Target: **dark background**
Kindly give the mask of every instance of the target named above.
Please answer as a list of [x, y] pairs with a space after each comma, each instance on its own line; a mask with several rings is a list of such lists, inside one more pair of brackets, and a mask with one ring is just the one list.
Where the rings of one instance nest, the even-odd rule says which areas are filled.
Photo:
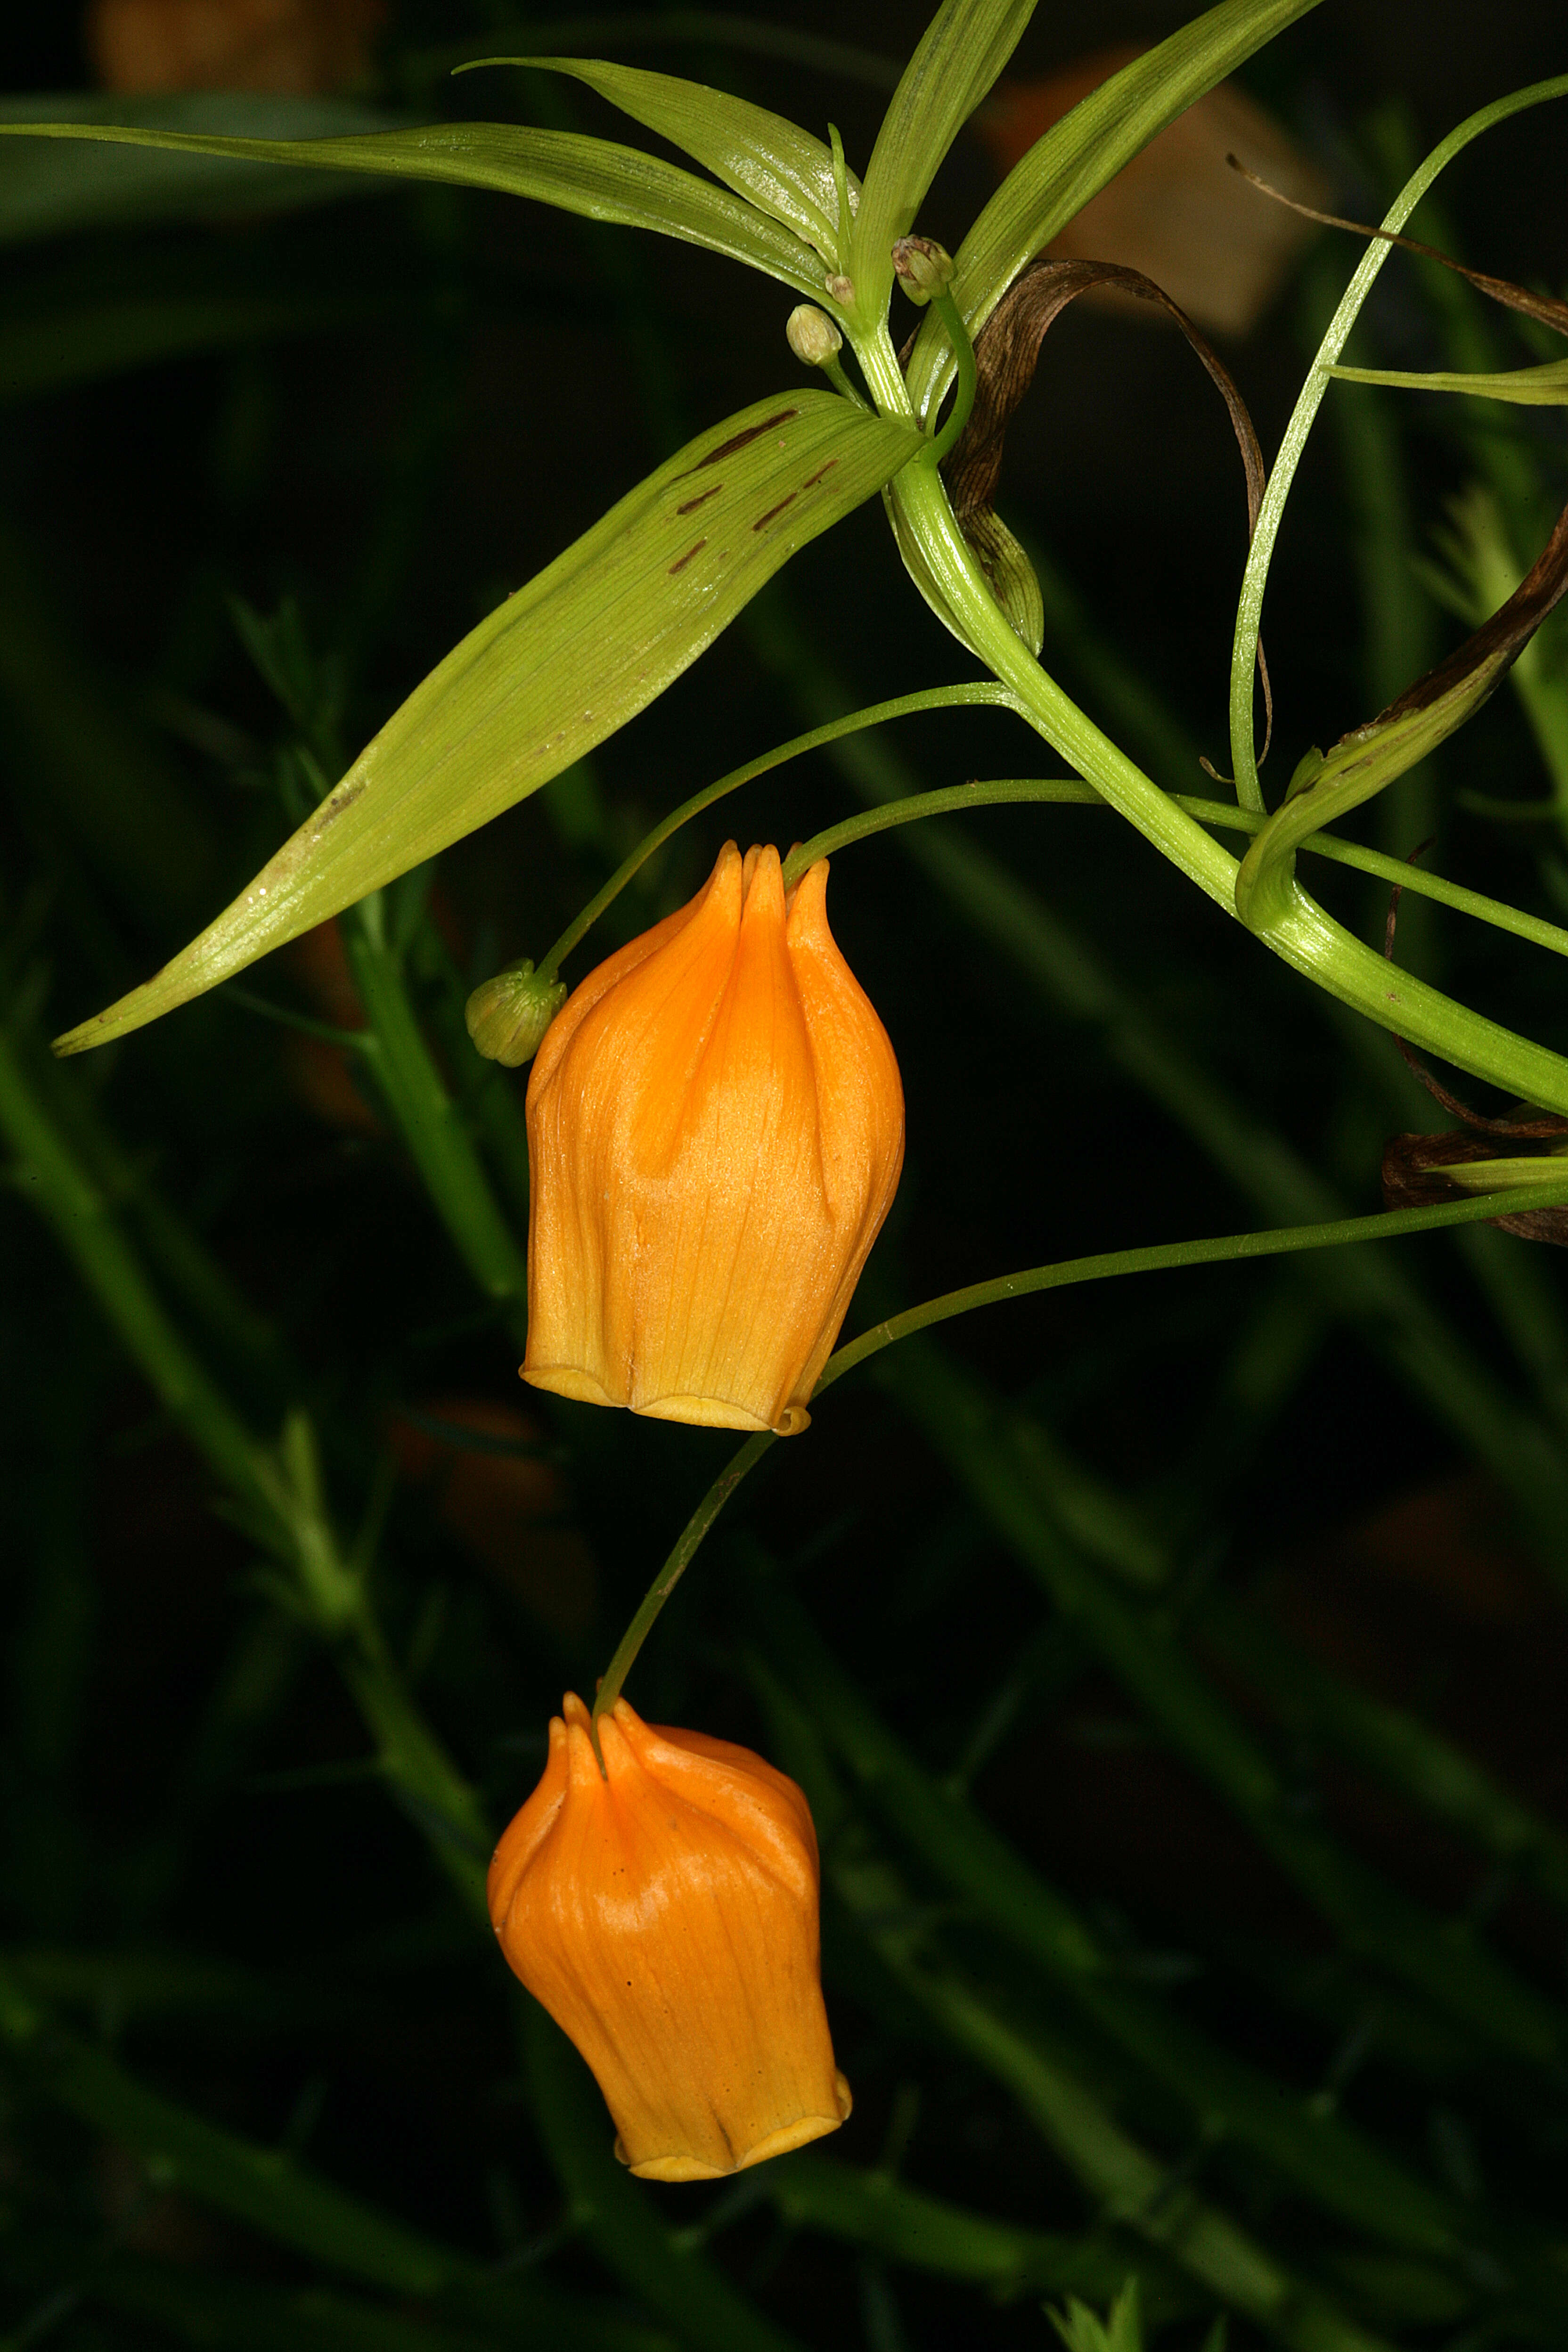
[[[782, 339], [788, 293], [700, 253], [475, 193], [344, 186], [340, 201], [248, 218], [105, 230], [0, 248], [0, 869], [15, 967], [45, 1035], [84, 1017], [183, 944], [283, 837], [274, 758], [289, 728], [238, 639], [230, 598], [268, 615], [292, 599], [355, 749], [458, 636], [698, 426], [799, 377]], [[532, 2140], [510, 2052], [500, 1962], [472, 1951], [416, 1836], [359, 1768], [364, 1738], [329, 1660], [258, 1601], [252, 1556], [20, 1197], [0, 1209], [13, 1711], [2, 1887], [18, 1949], [199, 1954], [253, 1972], [244, 1999], [130, 2021], [115, 2046], [187, 2103], [488, 2253], [554, 2229], [561, 2196]], [[517, 1413], [516, 1349], [484, 1318], [386, 1123], [338, 1067], [228, 998], [204, 1000], [72, 1074], [304, 1364], [348, 1519], [388, 1446], [401, 1469], [380, 1590], [394, 1644], [499, 1821], [527, 1793], [563, 1686], [586, 1688], [726, 1446], [718, 1436], [530, 1402], [528, 1427], [563, 1449], [555, 1483], [452, 1509], [452, 1464], [415, 1415]], [[1359, 1328], [1323, 1329], [1284, 1409], [1221, 1475], [1237, 1339], [1277, 1277], [1254, 1267], [1089, 1288], [971, 1318], [944, 1342], [1171, 1534], [1188, 1570], [1268, 1591], [1279, 1622], [1384, 1696], [1422, 1706], [1539, 1805], [1563, 1819], [1563, 1621], [1461, 1441]], [[1127, 1070], [1111, 1025], [1048, 1005], [889, 839], [841, 856], [832, 887], [835, 930], [898, 1046], [909, 1096], [909, 1170], [856, 1319], [1018, 1265], [1269, 1222]], [[931, 1769], [946, 1770], [1040, 1623], [1041, 1601], [892, 1398], [858, 1380], [755, 1482], [662, 1622], [631, 1693], [645, 1714], [767, 1744], [743, 1671], [745, 1540], [794, 1568], [818, 1622]], [[1079, 306], [1055, 329], [1009, 442], [1001, 507], [1070, 583], [1087, 620], [1060, 672], [1113, 736], [1125, 717], [1099, 645], [1165, 704], [1163, 783], [1202, 791], [1197, 752], [1226, 766], [1226, 668], [1244, 540], [1240, 470], [1213, 389], [1177, 336]], [[647, 824], [700, 784], [810, 722], [779, 675], [784, 625], [805, 624], [853, 704], [970, 672], [910, 588], [874, 503], [800, 557], [783, 587], [591, 762], [445, 857], [434, 905], [467, 980], [544, 946]], [[1291, 1966], [1332, 1940], [1186, 1766], [1156, 1746], [1110, 1678], [1089, 1664], [1026, 1700], [977, 1790], [987, 1812], [1131, 1948], [1176, 1955], [1191, 2012], [1305, 2095], [1323, 2063], [1324, 2031], [1277, 1997]], [[1441, 1118], [1406, 1090], [1390, 1044], [1342, 1020], [1105, 814], [1004, 809], [963, 822], [1237, 1099], [1367, 1213], [1384, 1133]], [[1568, 64], [1558, 6], [1325, 4], [1241, 76], [1317, 157], [1344, 209], [1376, 216], [1393, 146], [1418, 154], [1476, 105]], [[1081, 2226], [1082, 2200], [994, 2085], [889, 2012], [829, 1913], [835, 2032], [861, 2104], [837, 2153], [873, 2165], [909, 2082], [924, 2100], [910, 2167], [924, 2186], [1048, 2229]], [[1267, 625], [1279, 718], [1270, 782], [1375, 708], [1352, 496], [1327, 420], [1304, 463], [1272, 574]], [[74, 2281], [103, 2229], [163, 2260], [293, 2282], [302, 2267], [183, 2196], [146, 2199], [121, 2151], [22, 2102], [12, 2220]], [[1037, 2299], [1005, 2314], [906, 2280], [887, 2335], [852, 2259], [810, 2238], [778, 2269], [762, 2213], [738, 2222], [721, 2255], [814, 2345], [1043, 2341]], [[1442, 183], [1442, 219], [1478, 267], [1563, 286], [1562, 110], [1542, 107], [1478, 142]], [[1466, 814], [1459, 788], [1528, 800], [1546, 788], [1518, 709], [1502, 696], [1441, 761], [1441, 870], [1544, 909], [1540, 834]], [[406, 111], [530, 115], [524, 86], [500, 74], [447, 88], [429, 52], [523, 45], [515, 17], [394, 2], [366, 98]], [[690, 894], [727, 830], [787, 844], [852, 806], [843, 776], [815, 759], [786, 769], [682, 837], [604, 927], [603, 950]], [[150, 365], [89, 361], [30, 391], [27, 353], [126, 296], [192, 292], [254, 300], [254, 329]], [[1485, 931], [1411, 920], [1411, 960], [1468, 1002], [1568, 1048], [1558, 968]], [[686, 42], [626, 55], [738, 88], [819, 130], [830, 112], [863, 167], [882, 100], [853, 79]], [[1331, 1769], [1316, 1794], [1350, 1843], [1447, 1915], [1477, 1895], [1475, 1859]], [[1272, 451], [1310, 352], [1306, 321], [1358, 248], [1331, 233], [1229, 362]], [[1037, 770], [1039, 750], [999, 718], [958, 713], [895, 730], [919, 786]], [[1037, 76], [1105, 43], [1163, 37], [1187, 11], [1099, 5], [1042, 8], [1010, 70]], [[1399, 428], [1417, 549], [1474, 467], [1471, 425], [1423, 408]], [[1566, 2140], [1539, 2112], [1536, 2140], [1486, 2112], [1472, 2129], [1500, 2205], [1552, 2212]], [[6, 21], [0, 79], [10, 94], [82, 87], [80, 35], [64, 9]], [[1436, 312], [1415, 268], [1394, 259], [1368, 313], [1368, 344], [1399, 365], [1445, 364]], [[1430, 1297], [1499, 1378], [1517, 1375], [1458, 1247], [1401, 1244]], [[770, 21], [898, 58], [920, 31], [920, 10], [811, 6]], [[247, 975], [273, 1002], [343, 1021], [346, 979], [327, 947]], [[994, 181], [979, 142], [961, 135], [921, 220], [955, 246]], [[1562, 1923], [1510, 1893], [1498, 1931], [1519, 1968], [1562, 1992]], [[1392, 2066], [1365, 2091], [1373, 2126], [1427, 2162], [1428, 2109]], [[87, 2297], [50, 2327], [73, 2345], [171, 2340]], [[1321, 867], [1311, 886], [1366, 938], [1382, 937], [1382, 893]], [[1561, 499], [1561, 420], [1520, 409], [1503, 422]], [[1393, 795], [1364, 837], [1414, 849], [1422, 816]], [[245, 1671], [263, 1695], [214, 1728], [214, 1693]], [[574, 91], [574, 120], [621, 136], [619, 117]], [[1518, 1282], [1555, 1286], [1555, 1253], [1535, 1249]], [[1201, 1528], [1182, 1515], [1215, 1468]], [[1435, 651], [1461, 632], [1430, 611]]]

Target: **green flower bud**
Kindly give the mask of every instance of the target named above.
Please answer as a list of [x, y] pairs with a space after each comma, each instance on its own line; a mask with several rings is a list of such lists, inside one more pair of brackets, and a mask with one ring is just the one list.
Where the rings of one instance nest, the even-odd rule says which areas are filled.
[[481, 984], [468, 997], [464, 1013], [468, 1034], [479, 1054], [514, 1069], [531, 1059], [569, 992], [565, 983], [536, 973], [531, 960], [524, 959], [509, 966]]
[[815, 304], [802, 303], [792, 311], [786, 323], [786, 338], [795, 355], [805, 363], [816, 367], [825, 366], [842, 349], [842, 336], [830, 317]]
[[924, 306], [934, 294], [945, 289], [951, 282], [955, 270], [951, 256], [938, 241], [921, 236], [910, 236], [897, 239], [891, 249], [893, 267], [905, 293], [918, 306]]
[[850, 309], [855, 305], [855, 287], [851, 278], [842, 272], [829, 276], [825, 282], [825, 289], [831, 299], [842, 308]]

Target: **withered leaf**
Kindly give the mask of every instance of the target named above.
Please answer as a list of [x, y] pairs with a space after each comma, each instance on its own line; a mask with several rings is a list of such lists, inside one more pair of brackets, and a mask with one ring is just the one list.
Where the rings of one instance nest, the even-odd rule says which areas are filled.
[[[1266, 480], [1262, 452], [1245, 403], [1228, 373], [1201, 332], [1171, 297], [1142, 272], [1116, 264], [1090, 260], [1040, 258], [1025, 268], [997, 303], [975, 341], [977, 391], [969, 421], [942, 468], [959, 526], [1016, 629], [1017, 583], [1006, 575], [1022, 553], [1009, 533], [999, 542], [994, 508], [1008, 423], [1032, 383], [1044, 335], [1068, 304], [1090, 289], [1109, 286], [1162, 307], [1179, 326], [1224, 398], [1242, 457], [1246, 480], [1249, 541], [1256, 524]], [[1268, 672], [1259, 648], [1259, 669], [1268, 707]]]
[[1485, 703], [1540, 625], [1568, 589], [1568, 509], [1565, 505], [1540, 557], [1510, 598], [1463, 644], [1368, 721], [1344, 734], [1325, 754], [1310, 753], [1296, 772], [1287, 797], [1252, 843], [1238, 870], [1235, 895], [1239, 916], [1257, 929], [1275, 918], [1290, 889], [1296, 852], [1306, 836], [1364, 803], [1408, 771], [1467, 721]]
[[[1430, 1206], [1472, 1196], [1474, 1189], [1441, 1171], [1455, 1166], [1518, 1158], [1484, 1133], [1450, 1130], [1435, 1134], [1404, 1133], [1390, 1138], [1384, 1148], [1381, 1171], [1384, 1202], [1389, 1210]], [[1555, 1207], [1499, 1216], [1488, 1221], [1507, 1232], [1524, 1238], [1568, 1246], [1568, 1207]], [[1562, 1161], [1550, 1152], [1539, 1155], [1542, 1182], [1549, 1181]], [[1541, 1122], [1523, 1124], [1522, 1132], [1542, 1132]], [[1506, 1127], [1506, 1122], [1488, 1122], [1489, 1126]]]
[[1562, 333], [1568, 334], [1568, 303], [1511, 281], [1470, 268], [1435, 247], [1409, 236], [1324, 212], [1284, 193], [1232, 153], [1225, 158], [1230, 168], [1271, 200], [1301, 217], [1366, 238], [1392, 244], [1435, 261], [1460, 276], [1489, 298]]
[[[1447, 1112], [1464, 1121], [1464, 1129], [1431, 1134], [1405, 1133], [1390, 1138], [1384, 1148], [1381, 1176], [1384, 1202], [1389, 1209], [1435, 1205], [1468, 1195], [1474, 1188], [1445, 1172], [1456, 1167], [1489, 1163], [1496, 1167], [1498, 1187], [1528, 1181], [1538, 1165], [1542, 1181], [1548, 1181], [1568, 1132], [1568, 1119], [1522, 1103], [1506, 1118], [1482, 1115], [1444, 1086], [1422, 1062], [1405, 1039], [1395, 1034], [1392, 1040], [1419, 1083]], [[1520, 1237], [1568, 1245], [1568, 1208], [1547, 1208], [1488, 1220]], [[1392, 892], [1385, 927], [1384, 955], [1393, 960], [1399, 905], [1405, 885]], [[1556, 1148], [1539, 1154], [1521, 1155], [1517, 1149], [1521, 1142], [1544, 1142]], [[1411, 854], [1413, 863], [1429, 844]]]
[[1370, 722], [1341, 738], [1342, 745], [1352, 745], [1407, 716], [1430, 709], [1452, 695], [1463, 697], [1462, 717], [1469, 718], [1496, 688], [1546, 617], [1568, 590], [1568, 508], [1565, 504], [1539, 558], [1508, 601], [1448, 656], [1402, 693]]

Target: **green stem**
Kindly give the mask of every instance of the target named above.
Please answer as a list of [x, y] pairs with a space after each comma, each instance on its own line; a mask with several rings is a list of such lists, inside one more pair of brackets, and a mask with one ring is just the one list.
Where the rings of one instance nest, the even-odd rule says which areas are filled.
[[933, 467], [941, 465], [957, 443], [971, 415], [977, 389], [977, 369], [973, 343], [958, 307], [949, 289], [939, 289], [931, 300], [948, 333], [956, 363], [957, 385], [953, 404], [946, 424], [935, 435], [919, 461]]
[[1157, 2258], [1136, 2250], [1134, 2241], [1097, 2229], [1080, 2238], [1047, 2233], [963, 2208], [881, 2172], [868, 2171], [806, 2150], [773, 2161], [766, 2168], [766, 2192], [782, 2220], [879, 2254], [902, 2267], [971, 2283], [1010, 2303], [1026, 2294], [1073, 2294], [1100, 2305], [1111, 2303], [1133, 2269], [1141, 2273], [1144, 2315], [1149, 2322], [1195, 2315], [1195, 2298]]
[[[674, 2352], [669, 2340], [597, 2305], [531, 2278], [495, 2275], [490, 2266], [420, 2231], [331, 2182], [291, 2157], [219, 2127], [146, 2087], [103, 2049], [65, 2030], [7, 1973], [0, 1974], [0, 2043], [29, 2084], [102, 2137], [139, 2157], [153, 2180], [180, 2189], [208, 2208], [228, 2215], [266, 2241], [342, 2277], [497, 2327], [508, 2341], [552, 2341], [595, 2352]], [[431, 2333], [432, 2352], [458, 2341], [444, 2327]], [[342, 2344], [359, 2344], [358, 2334], [345, 2334]], [[204, 2331], [201, 2341], [228, 2340]]]
[[44, 1104], [44, 1086], [30, 1077], [16, 1039], [0, 1024], [0, 1127], [16, 1156], [15, 1177], [20, 1190], [47, 1223], [175, 1423], [237, 1496], [276, 1528], [286, 1509], [275, 1463], [234, 1411], [168, 1316], [99, 1188]]
[[[1568, 1205], [1568, 1173], [1528, 1190], [1513, 1189], [1447, 1204], [1301, 1226], [1121, 1251], [1023, 1270], [938, 1297], [884, 1321], [834, 1353], [818, 1380], [814, 1397], [880, 1350], [936, 1323], [984, 1306], [1088, 1281], [1386, 1239], [1534, 1209]], [[596, 1724], [620, 1696], [626, 1676], [656, 1620], [731, 1495], [774, 1442], [773, 1433], [763, 1432], [746, 1441], [703, 1496], [626, 1631], [599, 1686], [591, 1719]]]
[[[783, 869], [785, 889], [792, 887], [814, 862], [903, 823], [993, 804], [1042, 803], [1106, 808], [1109, 804], [1093, 786], [1074, 779], [976, 780], [882, 804], [823, 831], [790, 852]], [[1316, 831], [1299, 844], [1300, 848], [1445, 905], [1561, 955], [1568, 956], [1568, 929], [1414, 866], [1405, 860]], [[1174, 794], [1174, 803], [1203, 824], [1255, 835], [1269, 821], [1267, 816], [1197, 795]]]
[[468, 1132], [425, 1039], [410, 997], [400, 958], [386, 937], [382, 893], [362, 901], [343, 924], [346, 950], [368, 1024], [363, 1048], [385, 1101], [447, 1233], [483, 1294], [503, 1309], [513, 1340], [521, 1345], [526, 1337], [526, 1260], [495, 1196]]
[[628, 1673], [658, 1615], [731, 1493], [775, 1442], [773, 1432], [764, 1431], [746, 1440], [703, 1496], [631, 1621], [599, 1685], [592, 1713], [593, 1725], [612, 1709], [620, 1696]]
[[870, 404], [850, 381], [838, 357], [835, 353], [822, 363], [822, 372], [838, 394], [854, 406], [868, 413]]
[[952, 513], [943, 483], [934, 469], [912, 463], [893, 478], [888, 492], [936, 584], [978, 652], [1033, 728], [1171, 861], [1228, 913], [1234, 911], [1235, 861], [1081, 711], [1028, 652], [998, 607]]
[[1166, 1270], [1383, 1240], [1533, 1209], [1568, 1205], [1568, 1175], [1527, 1191], [1509, 1190], [1437, 1206], [1114, 1252], [1048, 1265], [975, 1284], [925, 1302], [881, 1323], [837, 1351], [823, 1370], [814, 1395], [889, 1345], [934, 1324], [1001, 1300], [1122, 1275]]
[[132, 1248], [30, 1079], [16, 1041], [0, 1025], [0, 1126], [16, 1155], [21, 1183], [166, 1410], [288, 1568], [291, 1600], [336, 1652], [375, 1738], [381, 1769], [406, 1809], [427, 1831], [465, 1900], [483, 1910], [482, 1866], [489, 1839], [471, 1792], [415, 1711], [380, 1635], [359, 1569], [345, 1557], [326, 1506], [309, 1420], [302, 1411], [290, 1412], [276, 1450], [256, 1438], [171, 1321]]
[[348, 1055], [364, 1052], [368, 1041], [363, 1029], [349, 1029], [321, 1020], [273, 1001], [235, 980], [222, 984], [220, 999], [245, 1011]]
[[657, 850], [690, 820], [734, 791], [788, 761], [826, 744], [897, 718], [954, 707], [1011, 707], [1013, 698], [1005, 688], [986, 681], [925, 689], [884, 701], [814, 728], [740, 767], [680, 804], [647, 834], [561, 935], [537, 968], [540, 979], [553, 981], [563, 961]]
[[[1374, 281], [1394, 247], [1384, 237], [1372, 240], [1330, 324], [1300, 394], [1269, 478], [1250, 548], [1237, 609], [1230, 678], [1231, 758], [1241, 803], [1258, 812], [1265, 807], [1254, 750], [1253, 680], [1265, 589], [1283, 511], [1303, 449], [1346, 339]], [[1568, 93], [1568, 76], [1561, 76], [1511, 93], [1467, 118], [1423, 161], [1386, 214], [1382, 227], [1394, 233], [1401, 230], [1420, 199], [1449, 162], [1480, 133], [1521, 110]]]
[[1080, 2183], [1102, 2217], [1159, 2245], [1205, 2288], [1300, 2352], [1391, 2352], [1384, 2339], [1368, 2335], [1279, 2266], [1271, 2253], [1124, 2130], [1104, 2103], [1035, 2033], [1026, 2033], [933, 1951], [929, 1916], [896, 1873], [865, 1847], [815, 1726], [759, 1652], [746, 1656], [746, 1670], [770, 1717], [773, 1750], [806, 1790], [835, 1893], [889, 1974], [952, 2043], [1003, 2084]]
[[1438, 1918], [1340, 1844], [1321, 1824], [1304, 1813], [1268, 1751], [1193, 1664], [1166, 1613], [1155, 1618], [1122, 1592], [1062, 1533], [1030, 1455], [1029, 1435], [973, 1373], [930, 1344], [900, 1350], [886, 1363], [881, 1381], [921, 1429], [976, 1508], [1177, 1754], [1183, 1756], [1240, 1818], [1262, 1849], [1333, 1926], [1347, 1953], [1382, 1974], [1405, 1980], [1478, 2038], [1518, 2060], [1556, 2069], [1568, 2054], [1568, 2012], [1521, 1978], [1475, 1935]]
[[510, 1071], [475, 1054], [463, 1013], [468, 990], [443, 939], [426, 914], [415, 935], [408, 959], [416, 981], [429, 984], [428, 1017], [436, 1046], [456, 1087], [458, 1112], [484, 1148], [513, 1214], [526, 1222], [530, 1197], [530, 1172], [522, 1092]]
[[[1224, 1087], [1102, 961], [1089, 940], [977, 841], [949, 829], [915, 825], [898, 835], [907, 854], [952, 907], [985, 940], [1055, 1020], [1069, 1021], [1162, 1114], [1192, 1139], [1263, 1224], [1321, 1223], [1345, 1212], [1333, 1192], [1285, 1139]], [[1550, 1570], [1568, 1585], [1568, 1466], [1559, 1440], [1551, 1435], [1435, 1309], [1394, 1253], [1349, 1249], [1322, 1256], [1315, 1289], [1504, 1486]], [[775, 585], [750, 633], [758, 657], [787, 682], [805, 718], [829, 717], [852, 698]], [[911, 796], [918, 782], [892, 736], [872, 734], [832, 745], [826, 754], [861, 800], [878, 805]], [[1465, 1234], [1517, 1261], [1510, 1238], [1475, 1224]], [[1368, 1052], [1382, 1034], [1356, 1029]]]
[[1097, 792], [1074, 779], [973, 781], [969, 783], [917, 794], [867, 811], [826, 829], [791, 850], [782, 867], [784, 890], [793, 889], [813, 864], [860, 841], [906, 823], [963, 811], [966, 808], [999, 804], [1053, 803], [1105, 805]]
[[[935, 583], [969, 638], [1037, 730], [1174, 864], [1228, 912], [1234, 913], [1237, 863], [1081, 712], [1035, 660], [1007, 624], [965, 543], [937, 475], [912, 464], [893, 478], [889, 494]], [[1568, 1061], [1458, 1004], [1404, 971], [1392, 973], [1386, 959], [1344, 932], [1292, 882], [1281, 909], [1256, 935], [1302, 974], [1373, 1021], [1533, 1104], [1568, 1112]]]
[[1540, 1888], [1560, 1908], [1568, 1909], [1568, 1835], [1518, 1801], [1440, 1734], [1405, 1710], [1389, 1706], [1348, 1684], [1285, 1641], [1259, 1612], [1216, 1591], [1204, 1598], [1194, 1622], [1199, 1636], [1259, 1689], [1289, 1727], [1308, 1729]]
[[1447, 2195], [1386, 2154], [1371, 2137], [1325, 2105], [1313, 2106], [1135, 1988], [1079, 1914], [981, 1814], [936, 1783], [889, 1730], [780, 1579], [765, 1575], [750, 1591], [768, 1662], [889, 1829], [963, 1907], [965, 1919], [1026, 1955], [1049, 1979], [1052, 2009], [1064, 1995], [1090, 2024], [1184, 2103], [1195, 2121], [1263, 2159], [1281, 2179], [1372, 2239], [1453, 2265], [1460, 2278], [1474, 2274], [1478, 2254], [1513, 2271], [1543, 2316], [1559, 2326], [1568, 2312], [1568, 2285], [1555, 2266], [1488, 2216]]

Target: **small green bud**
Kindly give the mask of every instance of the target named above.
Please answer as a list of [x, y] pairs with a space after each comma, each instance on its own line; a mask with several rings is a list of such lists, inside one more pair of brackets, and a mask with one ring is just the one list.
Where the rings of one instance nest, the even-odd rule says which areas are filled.
[[481, 984], [468, 996], [464, 1013], [469, 1036], [480, 1055], [509, 1067], [517, 1068], [531, 1060], [569, 993], [566, 984], [536, 973], [531, 960], [525, 959], [510, 965]]
[[916, 305], [923, 307], [934, 294], [945, 289], [951, 282], [955, 270], [951, 256], [938, 241], [921, 236], [910, 236], [898, 239], [890, 249], [894, 269], [906, 294]]
[[825, 282], [825, 289], [829, 298], [844, 309], [852, 309], [855, 301], [855, 287], [851, 278], [842, 273], [837, 273], [828, 277]]
[[842, 336], [830, 317], [815, 304], [802, 303], [792, 311], [786, 323], [786, 337], [793, 353], [804, 363], [819, 368], [825, 366], [842, 349]]

